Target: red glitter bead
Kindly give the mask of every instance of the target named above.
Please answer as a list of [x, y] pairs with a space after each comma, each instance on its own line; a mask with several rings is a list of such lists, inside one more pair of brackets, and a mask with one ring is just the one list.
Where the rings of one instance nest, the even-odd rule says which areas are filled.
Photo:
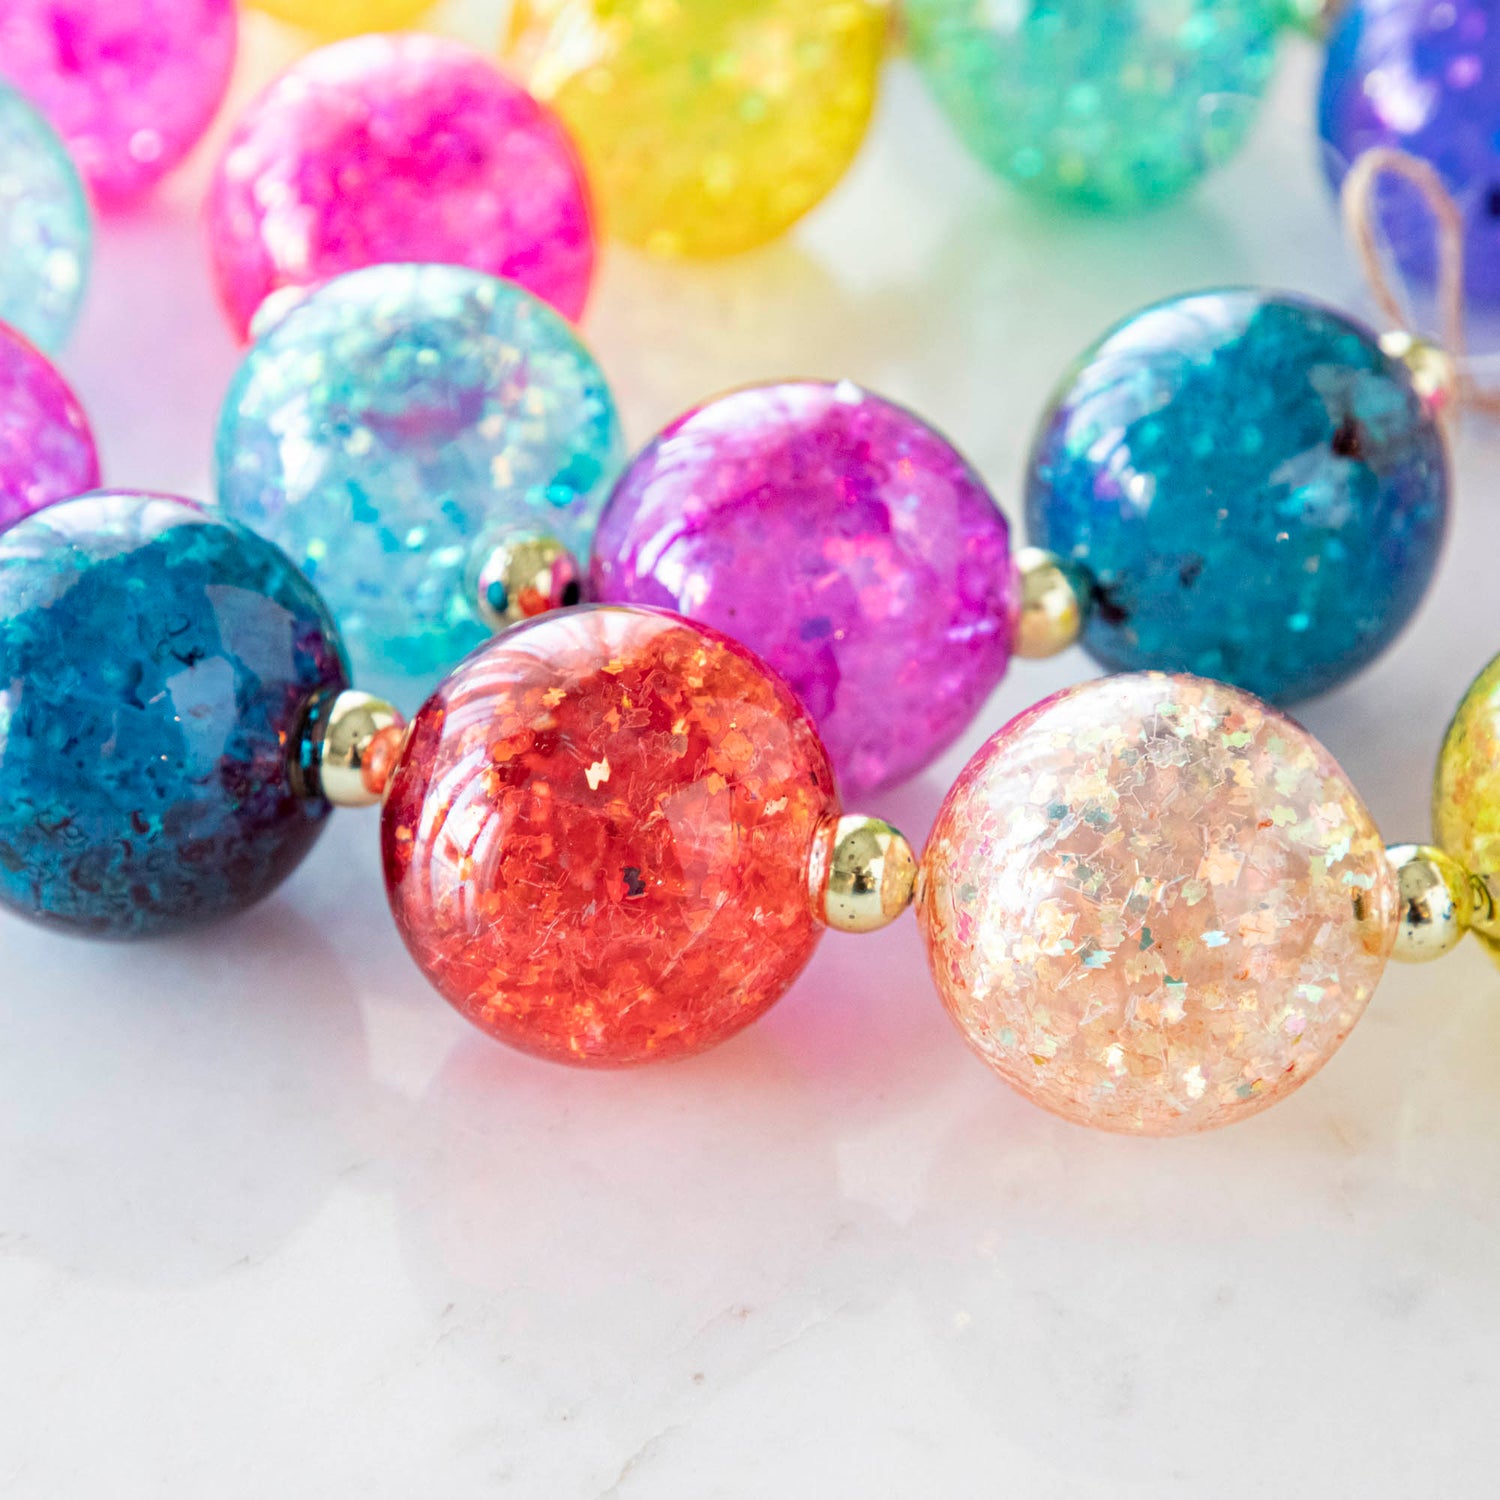
[[830, 762], [811, 722], [787, 688], [748, 651], [715, 632], [666, 614], [623, 608], [591, 608], [550, 615], [507, 632], [456, 670], [417, 715], [387, 797], [383, 822], [384, 871], [397, 924], [414, 957], [440, 992], [481, 1028], [516, 1047], [552, 1059], [590, 1066], [624, 1065], [697, 1053], [726, 1039], [767, 1011], [807, 963], [822, 929], [809, 892], [809, 865], [820, 840], [831, 838], [838, 805]]

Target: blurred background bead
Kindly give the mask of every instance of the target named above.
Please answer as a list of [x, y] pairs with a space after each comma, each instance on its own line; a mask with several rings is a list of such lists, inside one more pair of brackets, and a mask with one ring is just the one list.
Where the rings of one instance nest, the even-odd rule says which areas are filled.
[[1439, 848], [1406, 844], [1389, 846], [1386, 855], [1396, 878], [1398, 923], [1392, 958], [1405, 963], [1422, 963], [1444, 956], [1462, 941], [1474, 914], [1476, 889], [1466, 870]]
[[[1375, 146], [1393, 146], [1427, 161], [1439, 172], [1467, 218], [1467, 287], [1470, 297], [1493, 304], [1500, 300], [1500, 31], [1493, 0], [1348, 0], [1330, 37], [1318, 111], [1325, 170], [1337, 189], [1356, 157]], [[1387, 180], [1379, 193], [1382, 226], [1404, 274], [1415, 280], [1432, 281], [1437, 270], [1437, 240], [1431, 215], [1418, 191], [1403, 181]]]
[[719, 628], [749, 646], [789, 682], [815, 717], [848, 796], [900, 781], [920, 771], [962, 732], [1004, 675], [1010, 656], [1016, 589], [1006, 521], [982, 481], [947, 441], [913, 414], [851, 383], [803, 382], [750, 388], [713, 400], [670, 425], [627, 469], [600, 520], [591, 583], [600, 600], [669, 608]]
[[120, 203], [139, 197], [184, 158], [209, 126], [227, 90], [236, 53], [237, 13], [234, 0], [6, 0], [0, 7], [0, 71], [33, 100], [61, 133], [84, 176], [101, 203]]
[[1019, 588], [1019, 603], [1014, 645], [1015, 654], [1024, 658], [1043, 659], [1056, 655], [1076, 644], [1081, 634], [1087, 598], [1086, 586], [1055, 554], [1041, 548], [1028, 547], [1018, 550], [1015, 561]]
[[100, 473], [95, 442], [86, 417], [72, 390], [48, 359], [12, 329], [0, 324], [0, 531], [49, 504], [99, 487]]
[[525, 533], [498, 540], [480, 568], [474, 591], [478, 617], [495, 632], [555, 609], [577, 605], [582, 597], [582, 575], [575, 557], [554, 538]]
[[17, 92], [0, 82], [0, 321], [17, 329], [40, 348], [54, 353], [65, 341], [74, 324], [84, 296], [92, 254], [93, 230], [83, 184], [62, 140], [40, 114]]
[[1450, 413], [1459, 393], [1460, 374], [1455, 360], [1443, 347], [1403, 330], [1390, 330], [1379, 337], [1381, 351], [1406, 366], [1413, 388], [1433, 416], [1442, 417]]
[[75, 932], [112, 939], [153, 936], [227, 917], [259, 901], [287, 877], [310, 849], [328, 815], [328, 804], [297, 795], [290, 760], [305, 706], [314, 695], [347, 686], [337, 633], [314, 592], [280, 552], [253, 535], [176, 499], [129, 493], [91, 495], [52, 506], [0, 535], [0, 679], [7, 683], [0, 734], [0, 901], [26, 917]]
[[903, 834], [882, 820], [858, 814], [841, 817], [830, 833], [831, 849], [824, 864], [815, 863], [816, 881], [814, 894], [825, 921], [833, 930], [861, 935], [882, 929], [901, 916], [913, 901], [918, 871], [917, 857]]
[[965, 144], [994, 171], [1029, 192], [1095, 207], [1127, 209], [1170, 198], [1234, 154], [1245, 138], [1274, 65], [1276, 35], [1283, 16], [1279, 0], [1057, 0], [996, 6], [989, 0], [906, 0], [904, 11], [914, 60]]
[[490, 634], [479, 615], [472, 582], [502, 528], [545, 532], [582, 557], [623, 454], [614, 403], [601, 371], [563, 319], [519, 287], [462, 267], [395, 265], [363, 269], [327, 283], [295, 306], [248, 352], [224, 403], [217, 439], [218, 493], [224, 511], [281, 545], [320, 589], [341, 624], [361, 676], [383, 670], [435, 677]]
[[826, 196], [844, 175], [864, 139], [876, 95], [889, 24], [888, 10], [874, 0], [738, 0], [733, 4], [660, 4], [658, 0], [516, 0], [508, 49], [533, 91], [554, 104], [581, 146], [608, 231], [652, 253], [708, 257], [747, 250], [776, 238]]
[[1443, 434], [1404, 365], [1382, 352], [1374, 336], [1332, 309], [1288, 295], [1230, 289], [1180, 297], [1134, 315], [1087, 354], [1045, 416], [1030, 461], [1027, 506], [1029, 537], [1074, 564], [1093, 581], [1083, 644], [1108, 669], [1163, 668], [1229, 681], [1276, 702], [1292, 702], [1337, 686], [1375, 659], [1410, 620], [1435, 574], [1447, 521], [1449, 472]]
[[555, 116], [483, 58], [457, 42], [427, 35], [366, 36], [322, 49], [296, 63], [250, 106], [227, 143], [210, 186], [207, 210], [211, 248], [222, 301], [241, 337], [266, 297], [282, 288], [310, 287], [346, 271], [386, 262], [456, 263], [513, 280], [576, 321], [586, 304], [595, 261], [589, 194], [573, 144]]
[[[1500, 877], [1500, 656], [1492, 660], [1467, 690], [1446, 733], [1438, 761], [1434, 787], [1433, 822], [1436, 843], [1476, 877]], [[1500, 960], [1500, 933], [1478, 928], [1480, 937], [1495, 957]]]
[[398, 927], [417, 962], [446, 999], [492, 1036], [538, 1056], [586, 1066], [616, 1066], [686, 1056], [716, 1045], [755, 1020], [783, 993], [807, 962], [821, 932], [807, 884], [814, 844], [838, 810], [831, 767], [810, 721], [785, 687], [743, 648], [712, 632], [655, 611], [587, 608], [543, 617], [505, 633], [458, 668], [419, 712], [388, 793], [382, 822], [386, 879]]
[[336, 806], [360, 808], [379, 804], [404, 740], [406, 721], [399, 711], [387, 701], [365, 692], [346, 690], [322, 694], [308, 706], [300, 735], [301, 753], [297, 768], [300, 775], [299, 791], [305, 796], [322, 798]]
[[416, 22], [432, 9], [436, 0], [245, 0], [246, 4], [288, 23], [330, 38], [346, 37], [359, 33], [395, 30]]
[[1246, 694], [1216, 683], [1151, 673], [1110, 678], [1065, 691], [1021, 715], [981, 748], [945, 800], [924, 856], [918, 914], [941, 997], [966, 1039], [989, 1065], [1035, 1103], [1077, 1123], [1128, 1133], [1166, 1135], [1216, 1127], [1248, 1116], [1289, 1095], [1322, 1066], [1348, 1035], [1378, 983], [1396, 935], [1396, 884], [1371, 817], [1335, 762], [1302, 728]]

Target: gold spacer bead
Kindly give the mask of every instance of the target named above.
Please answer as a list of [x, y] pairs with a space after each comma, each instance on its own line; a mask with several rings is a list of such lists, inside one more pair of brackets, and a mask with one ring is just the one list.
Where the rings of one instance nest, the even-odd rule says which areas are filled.
[[1437, 847], [1406, 844], [1387, 847], [1386, 855], [1396, 877], [1399, 904], [1397, 937], [1392, 956], [1403, 963], [1422, 963], [1444, 956], [1459, 944], [1479, 912], [1483, 889], [1457, 862]]
[[497, 632], [550, 611], [579, 603], [582, 596], [582, 577], [579, 565], [570, 550], [554, 537], [537, 534], [510, 535], [498, 543], [484, 556], [475, 580], [474, 606], [481, 621], [490, 629]]
[[1058, 654], [1076, 643], [1083, 631], [1084, 599], [1076, 574], [1051, 551], [1027, 546], [1015, 553], [1014, 564], [1019, 582], [1020, 603], [1013, 646], [1016, 655], [1025, 658], [1043, 658]]
[[1451, 409], [1458, 391], [1459, 377], [1455, 361], [1442, 347], [1405, 331], [1395, 330], [1383, 334], [1378, 342], [1385, 355], [1406, 366], [1413, 389], [1432, 417], [1444, 417]]
[[848, 933], [867, 933], [881, 929], [897, 919], [912, 902], [919, 864], [909, 842], [897, 829], [877, 818], [852, 815], [841, 817], [830, 833], [831, 851], [826, 854], [826, 864], [814, 869], [815, 905], [829, 927]]
[[406, 720], [392, 704], [366, 693], [350, 690], [335, 694], [325, 694], [313, 702], [305, 716], [300, 761], [299, 791], [307, 798], [321, 797], [339, 807], [367, 807], [380, 803], [405, 738]]

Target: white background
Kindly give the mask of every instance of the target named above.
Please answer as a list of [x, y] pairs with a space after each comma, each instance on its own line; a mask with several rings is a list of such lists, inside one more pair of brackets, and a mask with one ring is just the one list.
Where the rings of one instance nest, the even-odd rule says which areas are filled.
[[[377, 867], [375, 816], [344, 813], [299, 875], [262, 910], [195, 939], [122, 950], [73, 943], [0, 919], [0, 1493], [7, 1497], [778, 1497], [1480, 1496], [1495, 1493], [1500, 1305], [1500, 979], [1476, 945], [1427, 970], [1394, 970], [1359, 1031], [1329, 1070], [1290, 1103], [1226, 1133], [1162, 1144], [1098, 1136], [1039, 1114], [971, 1059], [934, 999], [912, 922], [874, 938], [830, 937], [805, 979], [765, 1022], [712, 1056], [662, 1069], [596, 1077], [524, 1060], [473, 1032], [424, 986], [392, 932]], [[972, 167], [898, 63], [867, 151], [841, 191], [786, 244], [720, 267], [657, 266], [611, 251], [586, 329], [620, 394], [633, 443], [689, 403], [740, 381], [796, 375], [851, 376], [918, 407], [965, 446], [1013, 511], [1029, 433], [1055, 378], [1106, 325], [1151, 298], [1217, 282], [1277, 283], [1359, 307], [1360, 294], [1314, 161], [1314, 48], [1291, 40], [1274, 98], [1248, 152], [1189, 201], [1141, 220], [1047, 219]], [[111, 483], [208, 494], [212, 422], [237, 356], [212, 300], [197, 220], [202, 156], [147, 208], [107, 223], [86, 319], [64, 362], [95, 419]], [[1499, 641], [1500, 447], [1472, 428], [1461, 435], [1457, 522], [1439, 585], [1419, 621], [1385, 662], [1302, 717], [1343, 759], [1392, 840], [1425, 837], [1430, 769], [1448, 713]], [[1090, 666], [1077, 656], [1020, 664], [961, 750], [879, 808], [919, 837], [961, 762], [1007, 716]], [[239, 93], [291, 54], [289, 34], [256, 26]]]

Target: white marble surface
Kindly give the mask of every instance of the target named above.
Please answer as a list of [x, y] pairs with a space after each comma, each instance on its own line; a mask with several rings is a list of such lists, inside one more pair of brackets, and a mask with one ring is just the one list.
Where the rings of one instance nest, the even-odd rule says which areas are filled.
[[[278, 900], [199, 939], [124, 951], [75, 945], [0, 919], [0, 1491], [19, 1497], [619, 1497], [679, 1500], [756, 1497], [1492, 1496], [1500, 1299], [1500, 977], [1475, 948], [1431, 970], [1395, 972], [1341, 1058], [1290, 1104], [1225, 1134], [1165, 1144], [1097, 1137], [1037, 1114], [970, 1059], [933, 999], [912, 925], [871, 939], [834, 938], [772, 1018], [713, 1056], [658, 1071], [591, 1077], [524, 1060], [474, 1034], [428, 991], [403, 954], [384, 911], [372, 818], [347, 813]], [[1352, 304], [1360, 298], [1312, 159], [1310, 47], [1291, 44], [1277, 96], [1249, 153], [1190, 202], [1141, 221], [1046, 220], [971, 169], [899, 66], [867, 154], [843, 190], [788, 245], [712, 270], [659, 267], [612, 255], [588, 326], [638, 440], [689, 401], [736, 382], [791, 374], [851, 375], [912, 403], [949, 429], [1012, 501], [1031, 425], [1057, 373], [1107, 323], [1154, 296], [1229, 280], [1285, 284]], [[212, 420], [235, 355], [213, 309], [194, 211], [201, 164], [147, 210], [108, 226], [87, 321], [65, 361], [97, 420], [114, 482], [205, 493]], [[1437, 595], [1393, 657], [1303, 717], [1344, 759], [1392, 838], [1424, 837], [1429, 770], [1447, 713], [1500, 638], [1493, 602], [1500, 532], [1500, 444], [1475, 430], [1463, 435], [1460, 515]], [[1073, 657], [1018, 667], [964, 749], [888, 805], [918, 835], [965, 754], [1011, 712], [1089, 667]], [[264, 74], [276, 49], [262, 32], [248, 72]]]

